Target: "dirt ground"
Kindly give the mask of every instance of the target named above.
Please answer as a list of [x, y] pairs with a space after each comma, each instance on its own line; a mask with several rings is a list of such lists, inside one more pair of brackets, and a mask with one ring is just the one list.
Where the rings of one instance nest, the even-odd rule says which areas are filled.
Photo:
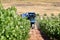
[[30, 36], [29, 40], [44, 40], [40, 33], [41, 32], [36, 29], [31, 29], [30, 32]]
[[59, 12], [60, 14], [60, 2], [33, 2], [25, 1], [21, 1], [19, 2], [11, 2], [3, 3], [4, 8], [7, 8], [11, 6], [15, 6], [17, 9], [18, 14], [21, 14], [27, 12], [34, 12], [39, 14], [42, 15], [45, 13], [48, 15], [51, 15], [49, 14], [54, 13], [56, 16]]
[[40, 32], [37, 27], [36, 23], [33, 30], [31, 27], [29, 34], [30, 36], [29, 40], [44, 40]]

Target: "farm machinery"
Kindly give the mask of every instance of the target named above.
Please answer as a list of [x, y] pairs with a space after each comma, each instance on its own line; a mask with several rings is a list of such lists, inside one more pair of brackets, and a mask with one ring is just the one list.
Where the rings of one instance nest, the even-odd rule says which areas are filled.
[[25, 18], [26, 17], [30, 22], [32, 28], [34, 28], [33, 23], [34, 25], [36, 20], [35, 19], [36, 15], [35, 12], [27, 12], [29, 13], [25, 13], [21, 14], [22, 18]]

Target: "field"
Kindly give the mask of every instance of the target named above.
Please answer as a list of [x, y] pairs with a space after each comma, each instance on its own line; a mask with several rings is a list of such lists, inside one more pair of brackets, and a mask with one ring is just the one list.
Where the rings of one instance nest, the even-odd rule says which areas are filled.
[[4, 9], [5, 8], [7, 8], [11, 6], [15, 6], [17, 9], [18, 14], [26, 12], [35, 12], [40, 14], [41, 15], [45, 13], [49, 14], [48, 15], [52, 13], [56, 14], [55, 15], [59, 13], [60, 13], [60, 2], [46, 2], [36, 1], [38, 2], [34, 1], [13, 1], [9, 2], [3, 2]]
[[60, 2], [60, 0], [7, 0], [3, 1], [5, 0], [0, 0], [0, 1], [4, 2], [8, 2], [7, 1], [9, 2], [12, 1], [10, 2], [14, 1], [12, 2], [17, 1], [24, 1], [35, 2]]
[[[7, 1], [7, 0], [3, 1], [3, 0], [0, 0], [0, 1], [2, 1], [2, 2], [1, 2], [5, 9], [12, 6], [15, 6], [17, 8], [17, 14], [19, 14], [19, 15], [23, 13], [26, 13], [26, 12], [35, 12], [37, 14], [41, 15], [42, 16], [43, 14], [47, 14], [47, 16], [50, 16], [50, 14], [52, 14], [53, 13], [54, 15], [56, 15], [60, 13], [60, 2], [59, 2], [60, 0], [48, 0], [47, 2], [46, 0], [34, 0], [32, 1], [32, 0], [27, 1], [27, 0], [21, 0], [19, 1], [19, 0], [17, 1], [17, 0], [9, 0]], [[32, 30], [30, 30], [31, 34], [34, 35], [31, 38], [34, 36], [34, 38], [36, 38], [35, 40], [43, 40], [42, 35], [39, 33], [39, 30], [36, 31], [36, 29], [32, 29]], [[29, 40], [34, 40], [34, 39], [29, 39]], [[43, 21], [41, 21], [42, 23]], [[38, 39], [41, 38], [41, 39]], [[46, 21], [44, 20], [44, 21]], [[35, 32], [33, 33], [33, 32]], [[37, 35], [37, 34], [39, 34]], [[39, 19], [40, 20], [40, 19]], [[51, 19], [50, 19], [51, 20]], [[37, 26], [36, 26], [37, 27]], [[38, 32], [37, 32], [38, 31]], [[40, 36], [39, 35], [40, 35]], [[39, 37], [38, 36], [39, 36]], [[23, 37], [22, 37], [23, 38]], [[38, 37], [38, 38], [37, 38]], [[48, 40], [48, 39], [47, 39]]]

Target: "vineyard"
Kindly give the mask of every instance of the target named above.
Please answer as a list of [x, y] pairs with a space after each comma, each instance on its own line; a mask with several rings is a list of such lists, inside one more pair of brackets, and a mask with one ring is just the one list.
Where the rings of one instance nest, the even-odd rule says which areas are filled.
[[50, 18], [48, 15], [47, 17], [47, 13], [46, 15], [45, 13], [43, 17], [40, 16], [38, 20], [40, 28], [45, 35], [46, 33], [46, 37], [47, 35], [50, 39], [55, 40], [60, 40], [60, 14], [56, 15], [56, 16], [53, 14], [51, 14]]
[[27, 19], [26, 21], [26, 18], [22, 19], [19, 15], [16, 14], [16, 8], [14, 6], [6, 9], [5, 10], [1, 4], [0, 5], [0, 40], [27, 40], [27, 39], [29, 35], [28, 35], [30, 28], [30, 23]]
[[[28, 40], [29, 38], [31, 36], [29, 35], [30, 29], [31, 29], [30, 21], [29, 20], [27, 20], [27, 18], [23, 18], [20, 15], [18, 15], [18, 13], [17, 13], [17, 8], [15, 8], [15, 6], [12, 6], [6, 9], [4, 8], [0, 2], [0, 40]], [[40, 16], [39, 14], [36, 14], [36, 21], [39, 25], [35, 26], [39, 28], [37, 30], [39, 30], [38, 33], [39, 33], [39, 31], [41, 30], [43, 34], [44, 33], [50, 40], [60, 40], [60, 13], [58, 13], [58, 15], [54, 15], [53, 13], [49, 16], [47, 14], [43, 14], [43, 16]], [[34, 32], [34, 29], [32, 29], [33, 31], [32, 34], [36, 33]], [[39, 38], [37, 38], [38, 36], [36, 37], [37, 39]], [[40, 38], [39, 40], [41, 40]], [[29, 8], [27, 7], [27, 8]], [[23, 10], [22, 10], [23, 11]], [[37, 34], [36, 34], [37, 35]], [[41, 34], [40, 34], [41, 35]], [[34, 35], [33, 35], [34, 36]], [[41, 36], [42, 37], [42, 36]], [[33, 37], [32, 37], [33, 38]]]

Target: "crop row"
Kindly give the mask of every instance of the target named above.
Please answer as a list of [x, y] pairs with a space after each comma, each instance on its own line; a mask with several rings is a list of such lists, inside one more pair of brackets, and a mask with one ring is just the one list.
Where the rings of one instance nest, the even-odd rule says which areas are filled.
[[41, 15], [38, 19], [39, 25], [39, 27], [42, 31], [44, 33], [49, 37], [53, 39], [53, 40], [56, 39], [60, 40], [60, 13], [58, 16], [54, 16], [53, 13], [50, 17], [45, 14], [44, 15], [42, 18]]
[[16, 14], [16, 8], [14, 6], [6, 9], [5, 10], [1, 4], [0, 5], [0, 40], [27, 40], [27, 39], [29, 35], [28, 35], [30, 28], [30, 23], [27, 19], [26, 21], [26, 18], [22, 19], [24, 18], [20, 18], [22, 17]]

